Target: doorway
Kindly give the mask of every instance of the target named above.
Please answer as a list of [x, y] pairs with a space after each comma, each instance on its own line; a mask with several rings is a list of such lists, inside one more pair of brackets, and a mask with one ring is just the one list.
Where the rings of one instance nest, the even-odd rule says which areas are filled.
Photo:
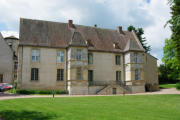
[[113, 88], [113, 92], [112, 90], [113, 94], [118, 94], [115, 92], [117, 92], [116, 88]]

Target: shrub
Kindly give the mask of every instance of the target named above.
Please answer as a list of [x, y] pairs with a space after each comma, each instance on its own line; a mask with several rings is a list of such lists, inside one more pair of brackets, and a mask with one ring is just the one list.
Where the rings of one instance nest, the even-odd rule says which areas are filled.
[[180, 90], [180, 82], [176, 84], [176, 89], [179, 90]]
[[57, 94], [68, 94], [68, 92], [67, 91], [57, 90], [51, 91], [53, 90], [25, 90], [19, 89], [15, 91], [17, 92], [15, 93], [20, 94], [27, 94], [25, 95], [32, 94], [54, 94], [52, 93]]

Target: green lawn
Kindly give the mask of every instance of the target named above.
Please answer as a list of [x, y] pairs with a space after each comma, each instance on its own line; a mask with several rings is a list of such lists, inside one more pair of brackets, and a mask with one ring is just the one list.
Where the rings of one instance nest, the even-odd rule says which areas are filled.
[[0, 115], [6, 120], [180, 120], [180, 95], [141, 95], [143, 96], [137, 95], [132, 96], [102, 96], [92, 97], [77, 97], [55, 98], [36, 98], [16, 99], [6, 100], [0, 101]]
[[165, 89], [170, 88], [176, 88], [176, 84], [161, 84], [160, 87], [161, 88]]

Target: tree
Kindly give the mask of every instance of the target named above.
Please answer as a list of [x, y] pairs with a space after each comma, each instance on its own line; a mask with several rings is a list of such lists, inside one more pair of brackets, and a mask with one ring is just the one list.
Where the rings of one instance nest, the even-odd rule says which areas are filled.
[[[166, 74], [168, 81], [170, 80], [173, 81], [180, 80], [180, 67], [178, 65], [178, 60], [176, 56], [175, 55], [175, 49], [174, 45], [175, 47], [173, 40], [171, 39], [166, 39], [165, 41], [165, 45], [163, 49], [164, 56], [163, 56], [162, 60], [165, 64], [165, 65], [164, 69], [168, 72], [162, 72], [163, 75], [163, 73]], [[164, 74], [163, 76], [165, 76]]]
[[147, 45], [146, 41], [147, 41], [145, 37], [141, 37], [144, 35], [144, 30], [141, 28], [137, 28], [137, 30], [134, 26], [130, 25], [128, 28], [128, 31], [130, 31], [134, 30], [143, 47], [144, 48], [146, 53], [150, 52], [151, 48], [151, 46]]
[[171, 37], [173, 45], [174, 45], [174, 53], [176, 54], [174, 54], [178, 61], [178, 67], [180, 67], [180, 0], [168, 0], [169, 2], [170, 7], [171, 5], [171, 15], [172, 13], [171, 19], [166, 23], [169, 24], [170, 24], [170, 26], [172, 33]]

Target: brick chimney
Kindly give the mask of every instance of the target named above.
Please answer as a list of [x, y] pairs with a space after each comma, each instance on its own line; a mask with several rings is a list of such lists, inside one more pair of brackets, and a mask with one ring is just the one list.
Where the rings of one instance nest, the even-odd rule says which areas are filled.
[[71, 28], [73, 28], [73, 20], [68, 20], [68, 26]]
[[118, 26], [117, 30], [120, 34], [124, 34], [123, 29], [122, 31], [122, 26]]

